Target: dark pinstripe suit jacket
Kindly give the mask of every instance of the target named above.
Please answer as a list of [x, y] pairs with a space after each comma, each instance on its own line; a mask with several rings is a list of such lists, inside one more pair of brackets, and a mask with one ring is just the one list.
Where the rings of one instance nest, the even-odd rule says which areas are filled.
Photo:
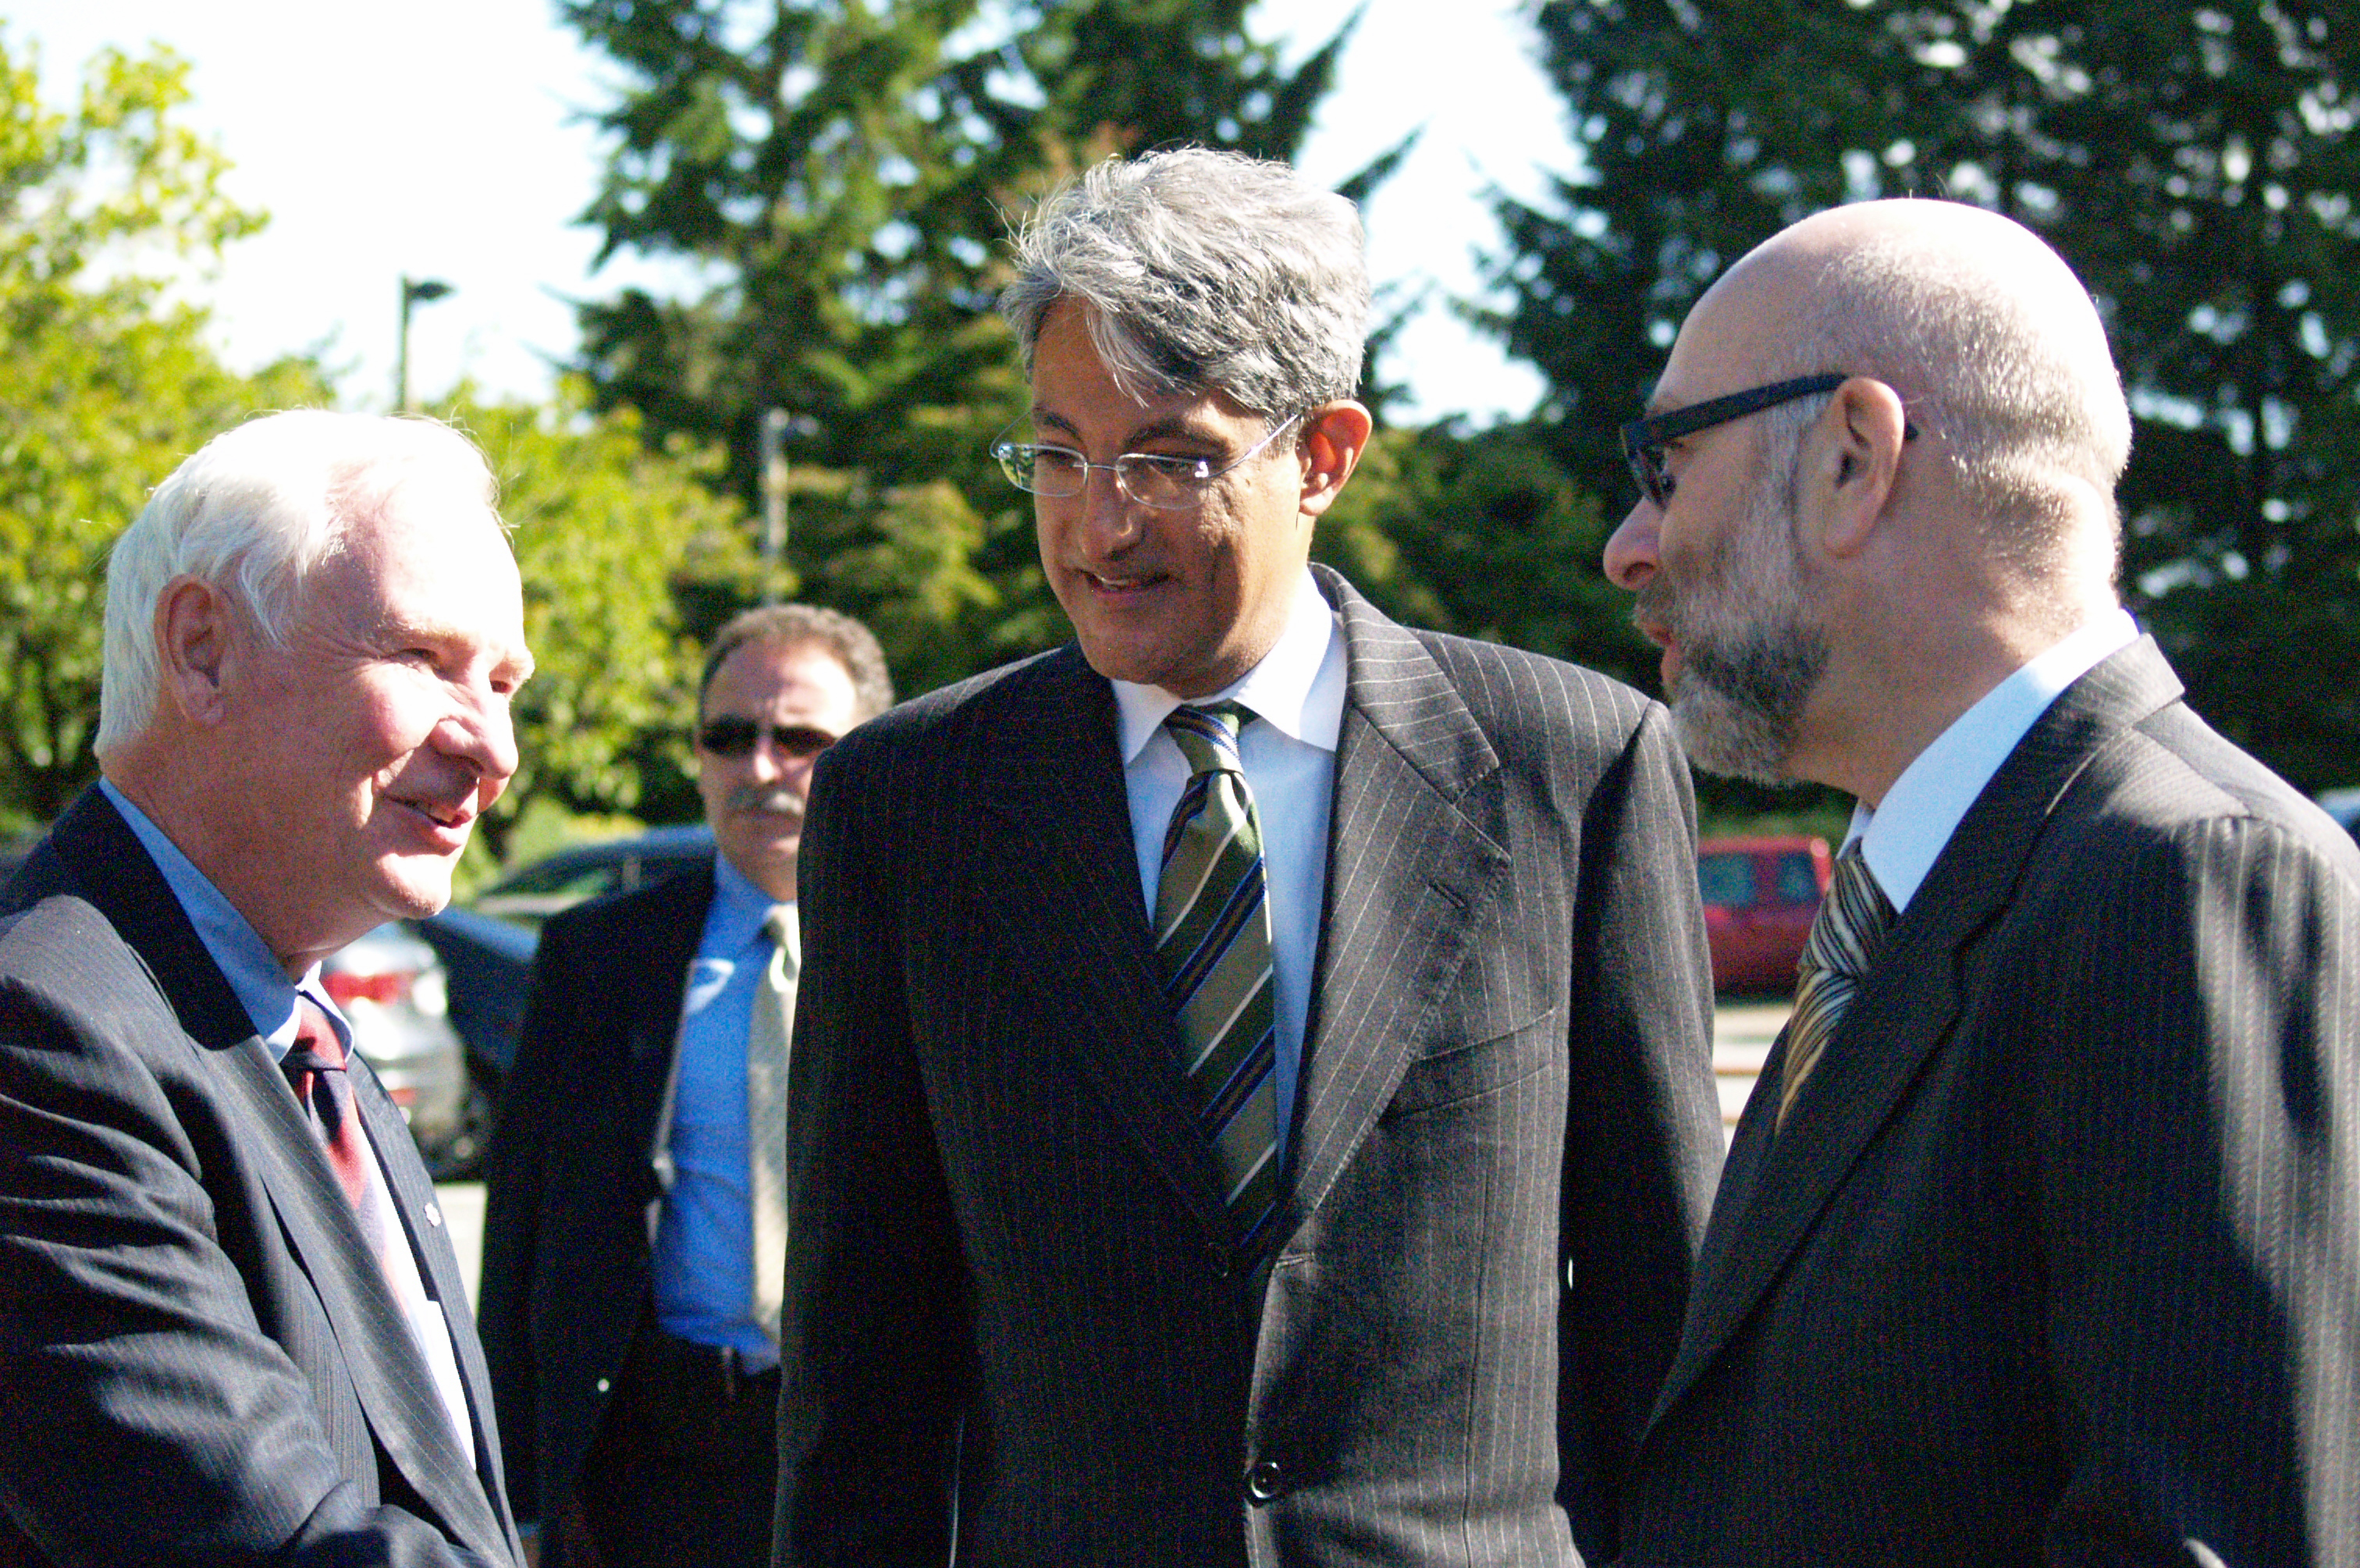
[[711, 866], [562, 913], [542, 928], [519, 1046], [487, 1164], [481, 1326], [501, 1422], [509, 1442], [508, 1493], [519, 1519], [543, 1519], [562, 1506], [580, 1475], [613, 1383], [651, 1301], [653, 1221], [668, 1183], [659, 1171], [659, 1137], [679, 1048], [683, 996], [716, 884]]
[[446, 1304], [485, 1468], [459, 1448], [424, 1360], [285, 1078], [145, 850], [115, 808], [94, 789], [71, 808], [0, 897], [0, 1564], [384, 1564], [415, 1568], [514, 1563], [487, 1385], [456, 1261], [407, 1128], [364, 1063], [354, 1063], [354, 1096], [431, 1288]]
[[1069, 648], [908, 705], [846, 739], [823, 762], [802, 855], [805, 951], [791, 1091], [792, 1201], [781, 1513], [783, 1563], [943, 1563], [954, 1509], [960, 1565], [1562, 1564], [1612, 1540], [1627, 1447], [1669, 1357], [1719, 1150], [1687, 775], [1661, 708], [1587, 671], [1491, 646], [1403, 630], [1323, 572], [1346, 628], [1349, 694], [1337, 759], [1324, 924], [1269, 1288], [1256, 1292], [1193, 1119], [1145, 930], [1109, 687]]
[[2322, 814], [2190, 712], [2161, 654], [2144, 641], [2103, 663], [2058, 700], [1985, 788], [1904, 913], [1782, 1132], [1771, 1133], [1784, 1047], [1774, 1051], [1730, 1154], [1680, 1350], [1633, 1473], [1630, 1562], [1649, 1564], [2360, 1564], [2360, 854]]

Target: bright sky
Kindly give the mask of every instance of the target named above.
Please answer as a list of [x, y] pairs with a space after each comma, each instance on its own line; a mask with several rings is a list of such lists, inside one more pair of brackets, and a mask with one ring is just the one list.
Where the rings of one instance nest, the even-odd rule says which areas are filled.
[[[603, 297], [655, 275], [621, 258], [592, 276], [597, 235], [573, 223], [591, 199], [602, 162], [599, 138], [578, 113], [604, 103], [599, 63], [555, 23], [549, 0], [407, 0], [399, 6], [307, 0], [0, 0], [11, 53], [38, 45], [45, 97], [63, 104], [98, 48], [166, 42], [193, 61], [191, 124], [216, 138], [234, 163], [233, 194], [272, 214], [267, 232], [231, 249], [218, 280], [189, 291], [213, 303], [223, 351], [241, 369], [290, 351], [321, 350], [352, 406], [391, 404], [400, 278], [444, 279], [456, 291], [413, 310], [410, 341], [412, 389], [430, 398], [466, 376], [492, 393], [541, 398], [575, 340], [571, 299]], [[1422, 123], [1419, 148], [1364, 213], [1374, 276], [1429, 294], [1384, 369], [1410, 390], [1410, 417], [1523, 415], [1539, 396], [1539, 378], [1454, 320], [1448, 301], [1478, 292], [1476, 250], [1498, 243], [1484, 192], [1493, 184], [1531, 199], [1571, 162], [1557, 102], [1533, 62], [1534, 37], [1512, 0], [1468, 0], [1440, 27], [1431, 0], [1371, 0], [1302, 163], [1314, 179], [1338, 181]], [[1254, 26], [1285, 33], [1298, 56], [1333, 32], [1351, 0], [1262, 0]]]

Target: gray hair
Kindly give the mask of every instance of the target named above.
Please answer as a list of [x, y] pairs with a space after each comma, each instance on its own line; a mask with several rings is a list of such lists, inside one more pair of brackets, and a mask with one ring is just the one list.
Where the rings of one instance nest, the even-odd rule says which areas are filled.
[[1044, 318], [1061, 300], [1080, 303], [1093, 345], [1118, 386], [1131, 393], [1219, 390], [1249, 411], [1272, 419], [1354, 395], [1359, 380], [1371, 300], [1360, 220], [1349, 199], [1311, 186], [1284, 164], [1194, 147], [1098, 163], [1047, 197], [1014, 238], [1018, 277], [1000, 295], [1000, 310], [1017, 334], [1028, 372]]
[[786, 646], [814, 645], [836, 659], [850, 675], [854, 690], [856, 723], [870, 718], [892, 706], [893, 689], [885, 655], [874, 634], [856, 618], [830, 609], [800, 603], [748, 609], [720, 627], [708, 645], [698, 690], [698, 709], [701, 722], [705, 697], [724, 660], [739, 646], [758, 642]]
[[100, 729], [93, 746], [100, 758], [141, 732], [154, 718], [161, 677], [154, 613], [169, 583], [192, 576], [223, 590], [259, 639], [279, 648], [307, 574], [338, 550], [350, 529], [380, 517], [396, 493], [415, 483], [430, 483], [493, 514], [495, 482], [480, 451], [466, 436], [434, 420], [303, 410], [261, 416], [217, 436], [180, 464], [112, 548], [106, 576]]
[[[2129, 411], [2097, 311], [2061, 259], [2028, 232], [1994, 217], [1989, 225], [1938, 223], [1877, 236], [1827, 256], [1810, 297], [1814, 303], [1789, 339], [1778, 375], [1836, 370], [1884, 379], [1904, 397], [1913, 421], [1936, 433], [1966, 492], [1985, 519], [1991, 543], [2027, 568], [2045, 569], [2091, 491], [2103, 499], [2108, 526], [2119, 528], [2111, 497], [2128, 462], [2132, 430]], [[1770, 425], [1774, 444], [1824, 405], [1811, 399]]]

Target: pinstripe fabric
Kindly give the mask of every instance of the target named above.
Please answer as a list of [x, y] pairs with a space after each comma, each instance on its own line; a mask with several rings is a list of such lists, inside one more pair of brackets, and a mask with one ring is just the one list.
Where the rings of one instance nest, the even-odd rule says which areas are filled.
[[780, 1562], [790, 1564], [940, 1563], [947, 1553], [953, 1475], [961, 1563], [1103, 1563], [1191, 1568], [1558, 1564], [1613, 1555], [1619, 1470], [1673, 1345], [1719, 1144], [1706, 1042], [1708, 996], [1685, 773], [1661, 710], [1595, 674], [1498, 648], [1404, 631], [1324, 574], [1346, 628], [1349, 694], [1337, 757], [1326, 909], [1267, 1289], [1260, 1289], [1193, 1113], [1135, 872], [1110, 691], [1069, 649], [918, 700], [858, 730], [823, 758], [801, 859], [807, 953], [793, 1057]]
[[485, 1469], [461, 1451], [426, 1363], [286, 1080], [123, 819], [93, 790], [70, 810], [7, 888], [0, 926], [0, 1565], [343, 1560], [355, 1551], [396, 1567], [515, 1563], [484, 1366], [464, 1309], [464, 1288], [427, 1178], [395, 1109], [363, 1063], [347, 1069], [352, 1100], [430, 1289], [446, 1305]]
[[1164, 720], [1192, 770], [1166, 832], [1153, 936], [1166, 997], [1180, 1028], [1183, 1071], [1195, 1093], [1200, 1129], [1214, 1151], [1224, 1199], [1249, 1252], [1261, 1250], [1278, 1181], [1273, 949], [1260, 828], [1238, 751], [1239, 730], [1255, 716], [1233, 703], [1202, 708], [1182, 706]]
[[1632, 1564], [2360, 1563], [2360, 852], [2316, 808], [2195, 718], [2151, 641], [2100, 663], [2036, 724], [1967, 815], [1900, 919], [1781, 1133], [1759, 1098], [1740, 1126], [1705, 1243], [1689, 1322], [1633, 1473]]

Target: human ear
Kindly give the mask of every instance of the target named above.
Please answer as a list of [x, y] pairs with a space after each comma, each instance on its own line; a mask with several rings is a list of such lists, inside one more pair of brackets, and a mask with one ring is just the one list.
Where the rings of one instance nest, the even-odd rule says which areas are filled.
[[1811, 510], [1819, 519], [1820, 542], [1830, 555], [1852, 556], [1868, 544], [1893, 496], [1908, 427], [1905, 406], [1895, 389], [1872, 378], [1853, 377], [1840, 387], [1813, 433], [1814, 459], [1808, 466]]
[[186, 576], [169, 582], [158, 598], [154, 616], [161, 694], [176, 703], [189, 721], [202, 723], [217, 721], [223, 713], [224, 673], [231, 655], [232, 611], [225, 595], [213, 585]]
[[1299, 450], [1305, 461], [1298, 510], [1305, 515], [1319, 516], [1333, 503], [1371, 438], [1374, 422], [1369, 411], [1357, 401], [1347, 400], [1322, 405], [1305, 416], [1305, 429]]

